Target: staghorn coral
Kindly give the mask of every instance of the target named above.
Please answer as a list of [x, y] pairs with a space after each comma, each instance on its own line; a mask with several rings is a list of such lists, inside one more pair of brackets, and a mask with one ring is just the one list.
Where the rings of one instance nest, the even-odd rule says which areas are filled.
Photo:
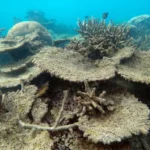
[[63, 79], [75, 82], [82, 82], [86, 80], [89, 81], [105, 80], [114, 77], [116, 68], [115, 69], [116, 64], [120, 63], [120, 60], [127, 58], [133, 55], [134, 51], [134, 49], [129, 47], [122, 49], [111, 58], [105, 58], [102, 60], [95, 63], [92, 62], [83, 57], [80, 53], [54, 47], [46, 47], [48, 48], [44, 48], [38, 53], [34, 56], [33, 63], [44, 71], [48, 71], [50, 74]]
[[115, 111], [102, 115], [98, 114], [89, 118], [88, 116], [84, 116], [79, 118], [79, 122], [78, 125], [80, 130], [84, 132], [84, 137], [86, 137], [90, 140], [95, 143], [101, 142], [105, 144], [109, 144], [113, 142], [119, 142], [125, 138], [131, 137], [133, 135], [139, 135], [140, 133], [145, 134], [147, 134], [150, 126], [150, 122], [148, 119], [149, 114], [149, 110], [147, 106], [139, 101], [132, 95], [128, 93], [122, 92], [124, 93], [118, 93], [110, 95], [107, 95], [106, 99], [112, 99], [115, 103]]
[[108, 111], [114, 111], [115, 108], [113, 107], [114, 103], [114, 101], [112, 100], [107, 100], [104, 98], [106, 93], [106, 91], [104, 91], [98, 96], [96, 96], [96, 88], [92, 88], [92, 89], [89, 87], [88, 82], [85, 82], [85, 92], [78, 91], [77, 94], [78, 95], [80, 96], [75, 97], [75, 101], [77, 101], [79, 109], [78, 112], [79, 113], [78, 116], [82, 116], [86, 114], [88, 113], [86, 112], [89, 112], [97, 110], [102, 114], [105, 114], [107, 110]]
[[120, 64], [118, 65], [117, 69], [117, 73], [123, 77], [124, 78], [130, 81], [139, 82], [149, 84], [150, 82], [150, 62], [149, 64], [150, 53], [148, 50], [147, 52], [141, 51], [137, 51], [133, 56], [125, 61], [124, 61]]
[[125, 25], [121, 25], [115, 26], [111, 21], [107, 26], [104, 20], [102, 21], [96, 18], [89, 18], [88, 21], [83, 21], [82, 23], [79, 19], [77, 25], [78, 23], [79, 30], [76, 30], [85, 38], [83, 41], [79, 41], [75, 40], [70, 43], [67, 47], [68, 50], [73, 49], [79, 52], [83, 55], [91, 59], [101, 59], [105, 56], [112, 56], [117, 50], [126, 46], [131, 46], [132, 44], [131, 40], [129, 40], [128, 35], [128, 29]]

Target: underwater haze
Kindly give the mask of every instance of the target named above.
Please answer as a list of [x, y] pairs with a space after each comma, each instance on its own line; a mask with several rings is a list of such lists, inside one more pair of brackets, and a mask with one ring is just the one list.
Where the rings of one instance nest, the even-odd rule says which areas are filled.
[[69, 25], [75, 25], [78, 18], [82, 19], [86, 16], [92, 16], [99, 17], [104, 12], [108, 12], [109, 14], [109, 19], [111, 19], [115, 21], [115, 22], [119, 22], [126, 21], [135, 16], [145, 14], [150, 14], [150, 10], [149, 8], [150, 4], [150, 0], [53, 0], [55, 1], [47, 0], [2, 0], [0, 6], [0, 17], [1, 21], [0, 24], [0, 28], [5, 27], [5, 28], [9, 28], [13, 26], [13, 17], [15, 17], [19, 18], [23, 20], [26, 20], [25, 16], [28, 11], [33, 10], [39, 10], [45, 13], [46, 18], [52, 18], [57, 20], [58, 22]]

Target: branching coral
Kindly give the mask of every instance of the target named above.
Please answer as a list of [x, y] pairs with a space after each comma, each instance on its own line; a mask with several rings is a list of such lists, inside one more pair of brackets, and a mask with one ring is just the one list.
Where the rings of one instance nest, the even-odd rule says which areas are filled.
[[106, 93], [106, 91], [104, 91], [101, 93], [100, 93], [99, 97], [97, 97], [95, 91], [97, 90], [94, 88], [91, 89], [88, 84], [89, 83], [85, 81], [85, 92], [78, 91], [77, 94], [78, 96], [79, 94], [79, 96], [75, 98], [75, 102], [76, 100], [79, 106], [78, 115], [81, 116], [85, 115], [88, 112], [90, 112], [94, 110], [98, 110], [101, 114], [105, 114], [108, 109], [108, 111], [112, 111], [116, 108], [113, 107], [114, 103], [114, 101], [113, 100], [109, 100], [107, 101], [104, 97]]
[[73, 49], [79, 52], [85, 56], [92, 59], [100, 59], [104, 57], [105, 56], [110, 56], [119, 49], [122, 48], [127, 45], [129, 46], [132, 45], [131, 42], [128, 37], [128, 29], [125, 25], [121, 25], [115, 26], [112, 21], [107, 25], [104, 20], [102, 21], [96, 18], [89, 18], [88, 21], [83, 21], [82, 23], [79, 19], [78, 22], [79, 31], [78, 29], [77, 31], [86, 39], [82, 41], [73, 41], [66, 47], [69, 49]]

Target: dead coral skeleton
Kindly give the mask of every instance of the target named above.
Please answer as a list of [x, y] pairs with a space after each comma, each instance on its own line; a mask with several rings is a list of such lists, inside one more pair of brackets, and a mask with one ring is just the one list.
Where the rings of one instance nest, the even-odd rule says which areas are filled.
[[106, 91], [104, 91], [98, 96], [96, 96], [96, 88], [92, 88], [92, 89], [90, 88], [88, 82], [86, 81], [84, 82], [85, 86], [85, 92], [78, 91], [77, 94], [78, 95], [80, 96], [75, 97], [75, 101], [77, 101], [78, 105], [78, 116], [82, 116], [86, 114], [88, 113], [86, 112], [92, 112], [96, 110], [98, 110], [100, 113], [105, 114], [108, 109], [108, 111], [112, 111], [116, 108], [112, 105], [114, 105], [114, 101], [112, 100], [106, 100], [104, 97], [106, 93]]
[[84, 40], [80, 41], [76, 40], [71, 41], [71, 42], [67, 47], [67, 49], [73, 49], [79, 52], [85, 56], [87, 56], [92, 59], [100, 59], [106, 56], [112, 55], [115, 51], [127, 45], [128, 46], [132, 46], [132, 40], [129, 38], [128, 33], [129, 32], [127, 26], [123, 25], [125, 24], [115, 26], [113, 22], [112, 21], [107, 25], [104, 20], [102, 21], [96, 18], [89, 18], [88, 21], [84, 21], [78, 20], [77, 24], [78, 24], [79, 29], [76, 29], [77, 32], [83, 37], [84, 37]]
[[53, 132], [67, 130], [74, 128], [76, 128], [78, 126], [77, 123], [66, 125], [59, 126], [59, 124], [64, 108], [65, 101], [67, 100], [68, 96], [68, 91], [64, 91], [64, 97], [62, 101], [62, 105], [57, 118], [56, 119], [55, 123], [54, 123], [53, 127], [49, 127], [37, 125], [25, 123], [23, 121], [19, 120], [20, 127], [21, 125], [23, 128], [27, 128], [31, 129], [31, 128], [39, 130], [47, 130]]
[[97, 143], [101, 142], [105, 144], [109, 144], [115, 142], [119, 142], [126, 138], [128, 138], [134, 135], [144, 134], [144, 135], [148, 134], [150, 126], [150, 121], [148, 120], [149, 114], [149, 108], [132, 95], [127, 92], [124, 91], [120, 92], [119, 90], [119, 92], [106, 95], [107, 99], [113, 99], [115, 103], [115, 110], [112, 112], [102, 115], [98, 113], [94, 115], [89, 117], [88, 115], [82, 116], [79, 118], [78, 123], [79, 130], [80, 130], [84, 133], [83, 136], [88, 138], [91, 142]]

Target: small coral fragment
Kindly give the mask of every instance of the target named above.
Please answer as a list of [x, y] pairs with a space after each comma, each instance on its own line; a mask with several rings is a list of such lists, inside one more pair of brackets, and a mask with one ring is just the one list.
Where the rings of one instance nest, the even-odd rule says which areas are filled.
[[84, 82], [85, 86], [85, 92], [78, 91], [77, 94], [78, 95], [80, 95], [75, 98], [75, 101], [77, 101], [79, 109], [78, 107], [78, 116], [82, 116], [86, 114], [88, 113], [86, 112], [91, 112], [97, 110], [102, 114], [105, 114], [107, 110], [108, 111], [112, 111], [116, 108], [113, 107], [114, 103], [114, 101], [112, 100], [108, 100], [104, 98], [104, 97], [106, 93], [106, 91], [104, 91], [98, 96], [97, 97], [95, 91], [97, 90], [94, 88], [91, 89], [89, 86], [87, 81]]

